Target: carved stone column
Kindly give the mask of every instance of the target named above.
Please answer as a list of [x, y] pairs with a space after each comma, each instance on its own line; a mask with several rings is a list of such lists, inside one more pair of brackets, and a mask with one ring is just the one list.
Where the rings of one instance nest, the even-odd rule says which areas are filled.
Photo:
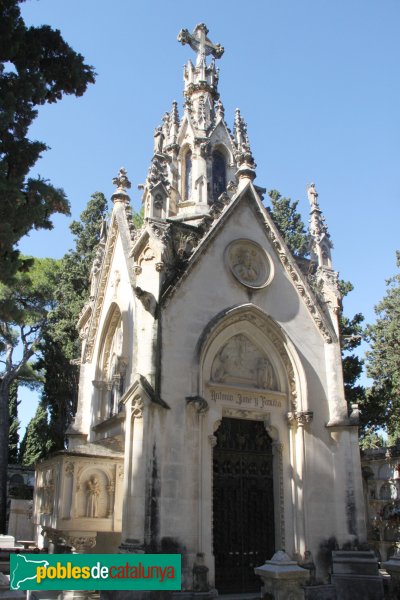
[[122, 531], [123, 541], [120, 546], [120, 551], [128, 553], [144, 553], [145, 531], [146, 458], [145, 454], [144, 423], [145, 406], [143, 401], [138, 395], [127, 405], [127, 420], [125, 454], [125, 469], [124, 504]]
[[276, 502], [276, 514], [275, 521], [278, 525], [279, 532], [275, 539], [280, 542], [279, 543], [278, 547], [286, 547], [285, 523], [284, 504], [284, 491], [283, 468], [283, 444], [279, 441], [272, 441], [272, 448], [274, 459], [274, 485], [277, 489], [274, 494], [276, 499], [277, 497], [279, 502]]
[[293, 515], [295, 536], [294, 545], [295, 553], [303, 557], [307, 547], [307, 542], [306, 538], [307, 532], [307, 519], [304, 498], [304, 493], [306, 476], [305, 453], [305, 438], [304, 429], [312, 420], [314, 414], [310, 411], [297, 411], [287, 413], [287, 418], [291, 431], [291, 459], [293, 470], [292, 494], [294, 513]]

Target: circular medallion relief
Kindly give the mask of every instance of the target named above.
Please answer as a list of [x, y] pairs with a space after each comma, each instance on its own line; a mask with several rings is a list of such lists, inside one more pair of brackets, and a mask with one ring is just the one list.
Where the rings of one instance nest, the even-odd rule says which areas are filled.
[[232, 242], [228, 245], [225, 251], [225, 259], [234, 277], [242, 284], [248, 287], [256, 289], [265, 287], [272, 281], [273, 275], [273, 264], [267, 253], [258, 243], [245, 239], [240, 239]]

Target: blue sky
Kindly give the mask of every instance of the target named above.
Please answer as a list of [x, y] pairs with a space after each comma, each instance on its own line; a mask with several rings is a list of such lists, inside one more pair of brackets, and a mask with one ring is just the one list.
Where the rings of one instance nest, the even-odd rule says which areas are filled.
[[[77, 218], [93, 192], [102, 190], [109, 198], [114, 190], [111, 181], [121, 166], [125, 166], [132, 183], [133, 207], [140, 209], [140, 192], [136, 187], [145, 180], [153, 149], [153, 131], [175, 99], [182, 109], [182, 66], [194, 53], [175, 40], [182, 26], [191, 30], [200, 22], [206, 22], [211, 40], [226, 47], [220, 62], [220, 91], [228, 124], [232, 127], [235, 108], [239, 106], [247, 122], [251, 145], [258, 166], [256, 183], [297, 200], [305, 221], [309, 218], [306, 185], [314, 180], [334, 245], [333, 261], [342, 278], [352, 282], [355, 289], [344, 303], [347, 315], [362, 311], [368, 323], [374, 320], [373, 307], [385, 294], [385, 280], [396, 272], [395, 251], [400, 248], [398, 236], [400, 209], [400, 80], [399, 76], [400, 54], [400, 3], [396, 0], [302, 0], [204, 1], [195, 3], [185, 1], [99, 0], [27, 0], [21, 7], [26, 24], [48, 24], [61, 30], [64, 39], [97, 70], [97, 81], [82, 98], [67, 97], [57, 104], [41, 108], [29, 135], [51, 146], [33, 170], [65, 190], [70, 201], [73, 218]], [[25, 254], [60, 257], [73, 245], [68, 228], [69, 218], [55, 217], [52, 232], [34, 232], [19, 245]], [[35, 409], [35, 397], [24, 391], [21, 417], [24, 425]]]

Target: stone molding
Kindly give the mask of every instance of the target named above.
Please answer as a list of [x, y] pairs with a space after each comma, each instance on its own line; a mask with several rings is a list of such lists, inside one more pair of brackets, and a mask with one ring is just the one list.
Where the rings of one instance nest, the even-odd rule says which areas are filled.
[[109, 229], [105, 251], [100, 274], [100, 279], [97, 290], [96, 298], [87, 335], [87, 341], [82, 362], [90, 362], [93, 357], [93, 353], [99, 324], [104, 302], [109, 271], [113, 256], [116, 242], [118, 235], [118, 228], [116, 216], [114, 215]]

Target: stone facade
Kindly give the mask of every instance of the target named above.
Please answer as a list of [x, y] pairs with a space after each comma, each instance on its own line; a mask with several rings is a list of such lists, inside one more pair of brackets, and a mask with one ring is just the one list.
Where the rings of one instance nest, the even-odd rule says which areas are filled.
[[[296, 262], [262, 202], [263, 189], [253, 185], [256, 169], [243, 116], [236, 110], [233, 133], [228, 128], [218, 90], [218, 73], [215, 63], [224, 50], [210, 41], [203, 23], [191, 33], [183, 29], [177, 38], [196, 52], [196, 63], [188, 62], [184, 70], [185, 104], [182, 118], [175, 102], [154, 133], [154, 153], [143, 189], [144, 225], [137, 231], [132, 223], [128, 192], [130, 184], [124, 168], [115, 179], [112, 217], [102, 236], [91, 275], [91, 297], [79, 319], [82, 347], [78, 411], [69, 432], [69, 450], [39, 465], [37, 473], [36, 522], [49, 540], [99, 552], [180, 552], [183, 556], [183, 591], [227, 591], [230, 575], [243, 571], [244, 579], [280, 549], [296, 560], [312, 556], [320, 579], [327, 575], [319, 550], [334, 536], [339, 544], [366, 539], [357, 425], [357, 407], [349, 417], [344, 396], [337, 316], [340, 297], [331, 259], [331, 243], [313, 183], [308, 190], [311, 212], [311, 261]], [[193, 576], [200, 555], [208, 581]], [[235, 592], [246, 591], [246, 584], [234, 584]], [[247, 543], [246, 552], [235, 547]]]

